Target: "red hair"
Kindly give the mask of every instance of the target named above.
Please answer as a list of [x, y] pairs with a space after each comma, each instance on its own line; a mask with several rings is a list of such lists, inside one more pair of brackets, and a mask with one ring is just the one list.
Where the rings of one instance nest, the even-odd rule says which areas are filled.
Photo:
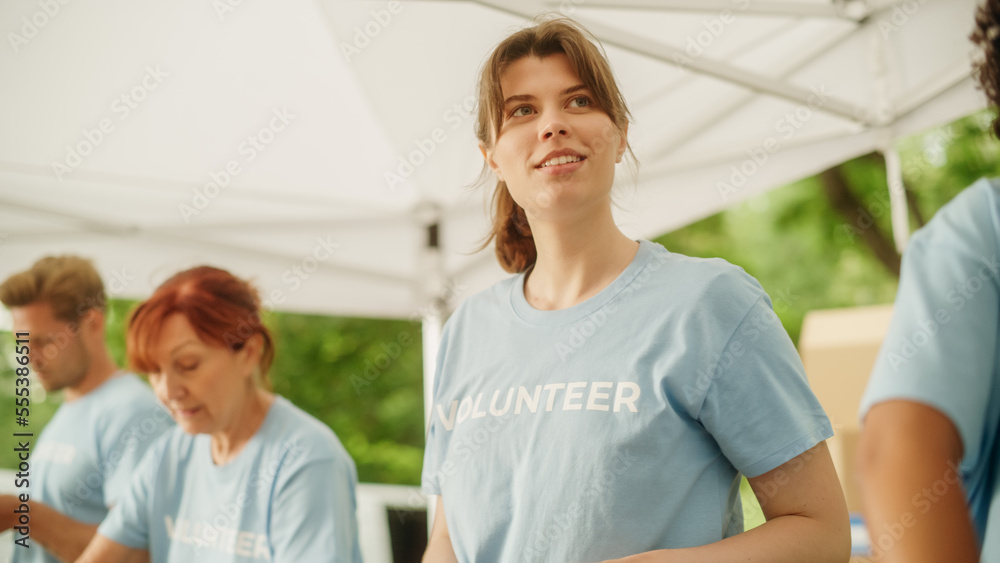
[[266, 375], [274, 356], [273, 341], [269, 331], [262, 321], [260, 300], [256, 290], [252, 285], [224, 270], [208, 266], [200, 266], [176, 274], [160, 285], [149, 299], [138, 306], [130, 316], [127, 333], [127, 360], [132, 369], [141, 373], [157, 372], [160, 368], [151, 357], [164, 320], [177, 312], [183, 315], [203, 342], [224, 347], [234, 352], [239, 351], [254, 334], [261, 334], [263, 343], [260, 366], [262, 380], [266, 384]]

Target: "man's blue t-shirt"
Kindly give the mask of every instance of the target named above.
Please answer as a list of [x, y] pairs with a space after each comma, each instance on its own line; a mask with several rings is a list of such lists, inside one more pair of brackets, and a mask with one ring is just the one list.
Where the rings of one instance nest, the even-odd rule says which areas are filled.
[[177, 428], [163, 437], [144, 457], [127, 493], [98, 529], [98, 533], [125, 546], [149, 551], [152, 563], [208, 563], [261, 561], [288, 562], [361, 562], [354, 492], [357, 480], [354, 462], [330, 429], [283, 398], [276, 396], [260, 428], [233, 461], [218, 467], [211, 458], [211, 436], [204, 434], [190, 435]]
[[669, 252], [660, 245], [644, 240], [631, 264], [603, 291], [576, 306], [556, 311], [535, 310], [524, 298], [522, 273], [468, 299], [447, 322], [439, 352], [423, 473], [424, 492], [442, 495], [452, 544], [460, 562], [600, 561], [657, 549], [704, 545], [744, 531], [739, 491], [740, 473], [753, 478], [786, 463], [833, 434], [828, 419], [809, 388], [798, 355], [759, 284], [739, 268], [718, 259], [696, 259]]
[[[913, 236], [903, 256], [902, 272], [892, 319], [863, 398], [859, 414], [862, 420], [874, 404], [895, 399], [916, 401], [933, 407], [953, 421], [963, 442], [964, 455], [959, 468], [982, 547], [982, 561], [1000, 561], [1000, 494], [998, 432], [1000, 425], [1000, 334], [997, 327], [1000, 309], [1000, 181], [983, 179], [970, 186], [937, 212], [933, 219]], [[915, 499], [914, 509], [917, 516], [934, 508], [929, 499]]]
[[[96, 388], [75, 400], [63, 403], [41, 433], [30, 454], [29, 494], [31, 499], [40, 502], [73, 519], [92, 524], [100, 523], [125, 491], [132, 473], [149, 445], [167, 429], [173, 426], [172, 418], [161, 406], [148, 386], [133, 373], [112, 377]], [[31, 547], [27, 549], [14, 545], [14, 563], [56, 563], [60, 561], [30, 539]]]

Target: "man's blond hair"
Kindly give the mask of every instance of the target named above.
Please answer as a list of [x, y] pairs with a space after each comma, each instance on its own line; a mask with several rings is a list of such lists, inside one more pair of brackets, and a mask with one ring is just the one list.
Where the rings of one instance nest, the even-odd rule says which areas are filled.
[[93, 309], [105, 311], [106, 299], [103, 282], [90, 260], [70, 255], [44, 257], [36, 262], [27, 270], [10, 276], [0, 286], [0, 301], [8, 308], [19, 307], [41, 302], [47, 303], [51, 306], [55, 317], [66, 322], [77, 323], [86, 311]]

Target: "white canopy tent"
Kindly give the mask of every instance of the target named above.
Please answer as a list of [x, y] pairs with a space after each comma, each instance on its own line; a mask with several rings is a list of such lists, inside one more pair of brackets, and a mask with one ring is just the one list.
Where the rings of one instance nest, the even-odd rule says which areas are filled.
[[[513, 2], [216, 1], [71, 3], [67, 0], [4, 3], [0, 13], [8, 47], [0, 51], [0, 247], [0, 277], [22, 268], [44, 253], [73, 252], [94, 257], [117, 295], [140, 297], [178, 268], [208, 261], [256, 278], [273, 308], [331, 314], [405, 318], [421, 314], [449, 280], [456, 301], [502, 276], [490, 251], [473, 252], [485, 229], [485, 188], [469, 189], [482, 164], [471, 132], [476, 72], [494, 43], [544, 9], [559, 9], [587, 25], [604, 43], [635, 117], [629, 136], [642, 166], [636, 182], [622, 169], [619, 222], [631, 235], [651, 237], [696, 220], [743, 199], [873, 150], [891, 149], [893, 139], [969, 113], [984, 104], [969, 78], [973, 0], [921, 1], [578, 0]], [[437, 225], [437, 251], [428, 245], [428, 226]]]
[[[3, 3], [0, 15], [7, 46], [0, 51], [0, 278], [25, 267], [45, 253], [76, 253], [94, 258], [115, 297], [142, 297], [175, 270], [206, 262], [255, 278], [271, 308], [327, 314], [424, 319], [428, 352], [436, 348], [442, 310], [503, 276], [489, 250], [474, 252], [486, 229], [486, 189], [469, 188], [482, 166], [472, 133], [475, 79], [483, 59], [500, 39], [544, 10], [559, 10], [585, 24], [604, 44], [635, 117], [629, 136], [641, 165], [637, 179], [621, 170], [618, 220], [628, 235], [654, 237], [750, 197], [871, 151], [887, 151], [891, 170], [893, 140], [968, 113], [984, 105], [969, 76], [974, 0], [716, 0], [406, 1], [402, 2], [213, 0], [164, 2], [113, 0], [97, 3], [36, 0]], [[894, 191], [894, 211], [905, 219], [905, 205]], [[898, 221], [897, 242], [903, 243], [908, 227]]]

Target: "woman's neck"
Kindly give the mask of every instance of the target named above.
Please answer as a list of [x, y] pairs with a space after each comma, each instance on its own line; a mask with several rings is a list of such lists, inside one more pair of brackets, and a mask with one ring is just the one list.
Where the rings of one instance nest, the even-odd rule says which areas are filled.
[[224, 465], [237, 456], [261, 426], [274, 399], [273, 394], [255, 387], [248, 392], [247, 398], [243, 406], [237, 410], [237, 414], [223, 430], [212, 434], [211, 441], [211, 450], [213, 462], [217, 465]]
[[534, 221], [531, 226], [537, 252], [537, 261], [525, 281], [525, 298], [534, 308], [542, 310], [555, 310], [567, 308], [582, 302], [603, 290], [630, 264], [639, 248], [638, 243], [625, 236], [615, 224], [609, 206], [602, 207], [594, 215], [557, 223]]

